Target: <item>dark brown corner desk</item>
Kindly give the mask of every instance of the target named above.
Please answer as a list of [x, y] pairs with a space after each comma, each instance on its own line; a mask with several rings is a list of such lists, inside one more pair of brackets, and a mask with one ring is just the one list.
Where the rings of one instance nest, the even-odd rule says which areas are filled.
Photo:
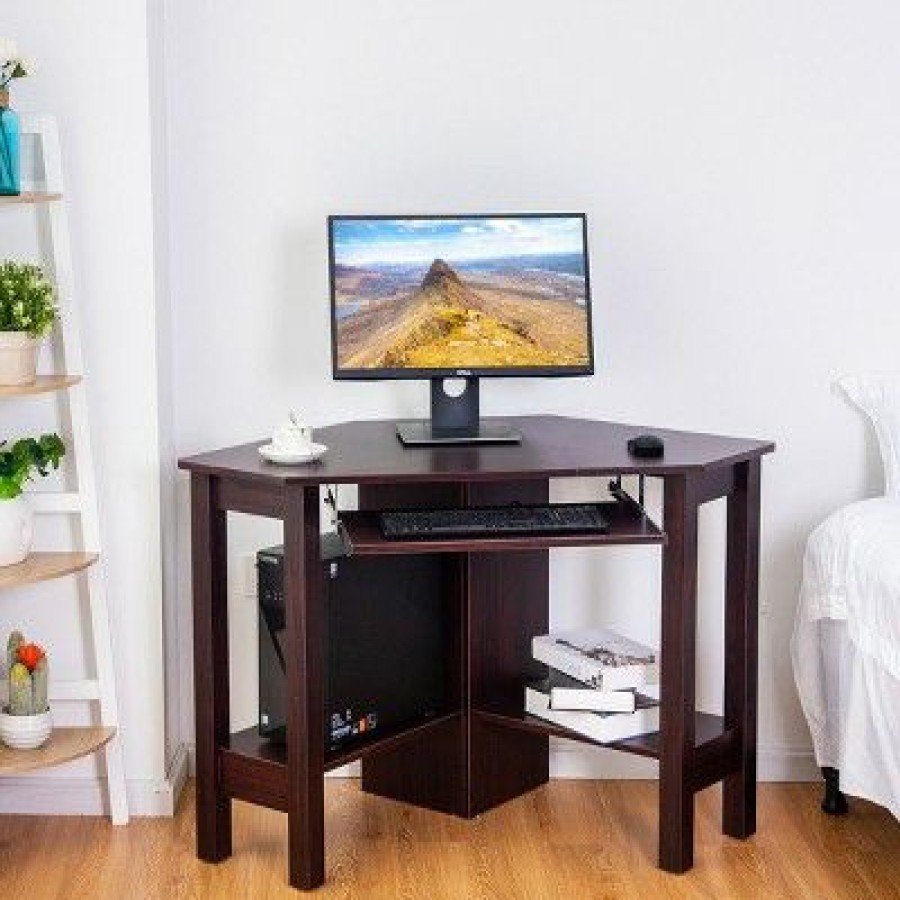
[[[548, 629], [549, 550], [555, 547], [618, 544], [662, 544], [661, 732], [617, 743], [617, 749], [659, 759], [659, 865], [670, 873], [692, 867], [694, 793], [723, 780], [723, 832], [744, 839], [755, 832], [757, 705], [757, 614], [761, 457], [775, 448], [770, 442], [652, 429], [665, 438], [665, 458], [651, 461], [629, 457], [626, 440], [648, 429], [550, 415], [511, 419], [523, 435], [522, 445], [443, 448], [403, 448], [388, 421], [361, 421], [321, 428], [315, 437], [330, 448], [321, 462], [298, 467], [277, 467], [260, 460], [256, 443], [180, 459], [191, 478], [197, 777], [197, 852], [203, 861], [222, 861], [232, 853], [231, 800], [236, 798], [287, 812], [291, 886], [310, 890], [325, 880], [323, 774], [356, 758], [362, 761], [362, 790], [469, 819], [548, 781], [549, 736], [587, 740], [523, 712], [523, 683], [542, 674], [531, 659], [530, 639]], [[346, 539], [355, 554], [399, 554], [435, 552], [451, 554], [453, 577], [447, 580], [446, 667], [450, 674], [444, 713], [416, 727], [374, 735], [349, 751], [326, 752], [323, 707], [323, 591], [319, 533], [319, 491], [322, 484], [358, 484], [360, 510], [341, 514]], [[268, 745], [251, 730], [234, 734], [230, 731], [227, 610], [227, 513], [233, 511], [283, 520], [288, 703], [286, 748]], [[647, 475], [664, 480], [662, 529], [626, 496], [607, 505], [610, 533], [570, 537], [509, 537], [424, 541], [386, 541], [380, 536], [373, 511], [391, 507], [492, 505], [516, 501], [547, 503], [550, 478]], [[727, 496], [724, 716], [695, 711], [695, 655], [698, 507]]]

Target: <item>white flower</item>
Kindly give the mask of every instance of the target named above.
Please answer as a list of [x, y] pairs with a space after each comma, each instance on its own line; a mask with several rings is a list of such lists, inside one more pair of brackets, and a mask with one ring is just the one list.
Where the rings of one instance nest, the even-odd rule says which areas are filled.
[[0, 66], [5, 66], [10, 62], [19, 58], [18, 46], [16, 42], [7, 38], [0, 38]]

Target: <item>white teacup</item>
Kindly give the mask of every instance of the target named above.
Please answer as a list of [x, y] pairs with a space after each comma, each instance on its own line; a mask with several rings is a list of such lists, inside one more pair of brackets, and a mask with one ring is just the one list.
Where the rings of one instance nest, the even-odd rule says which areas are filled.
[[313, 433], [311, 426], [305, 425], [292, 419], [290, 421], [281, 425], [273, 431], [272, 443], [275, 450], [279, 452], [297, 454], [307, 452], [311, 449]]

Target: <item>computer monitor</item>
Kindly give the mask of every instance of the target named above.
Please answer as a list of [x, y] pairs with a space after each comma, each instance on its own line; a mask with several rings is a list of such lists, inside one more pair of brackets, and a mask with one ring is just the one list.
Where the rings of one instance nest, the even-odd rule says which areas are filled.
[[[400, 440], [413, 444], [515, 441], [518, 436], [504, 425], [479, 421], [478, 379], [485, 377], [550, 377], [591, 375], [594, 370], [586, 216], [580, 213], [413, 216], [330, 216], [329, 235], [333, 373], [336, 379], [431, 379], [431, 421], [398, 423]], [[464, 390], [455, 397], [445, 390], [444, 379], [464, 379]]]

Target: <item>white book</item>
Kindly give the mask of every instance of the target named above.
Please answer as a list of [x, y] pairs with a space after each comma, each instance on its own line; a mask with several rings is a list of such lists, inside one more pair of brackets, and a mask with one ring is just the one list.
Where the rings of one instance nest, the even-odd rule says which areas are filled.
[[550, 707], [555, 710], [575, 710], [601, 712], [633, 713], [636, 709], [635, 694], [634, 690], [602, 690], [588, 686], [552, 668], [548, 678], [551, 700]]
[[610, 743], [659, 730], [659, 706], [653, 702], [639, 696], [637, 709], [632, 713], [607, 713], [555, 710], [551, 708], [549, 686], [545, 683], [526, 687], [525, 705], [527, 713], [579, 733], [600, 743]]
[[657, 650], [627, 638], [609, 629], [599, 628], [589, 628], [572, 631], [555, 633], [533, 637], [532, 652], [535, 659], [587, 685], [606, 691], [621, 690], [641, 687], [646, 684], [657, 684], [659, 680], [659, 655]]

